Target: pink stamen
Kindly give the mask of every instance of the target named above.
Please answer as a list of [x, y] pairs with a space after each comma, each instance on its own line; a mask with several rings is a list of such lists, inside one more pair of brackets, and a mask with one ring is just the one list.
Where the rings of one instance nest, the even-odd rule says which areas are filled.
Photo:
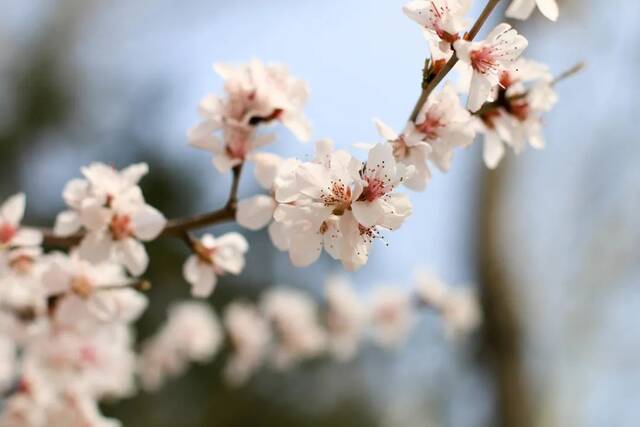
[[381, 180], [377, 178], [372, 178], [367, 176], [365, 178], [367, 185], [363, 190], [361, 198], [367, 201], [371, 202], [385, 195], [386, 193], [385, 183]]
[[497, 68], [496, 62], [493, 49], [491, 47], [485, 46], [478, 50], [470, 51], [470, 61], [473, 69], [478, 72], [482, 74], [486, 74], [488, 72]]
[[424, 121], [421, 123], [416, 125], [416, 129], [420, 132], [426, 135], [427, 139], [431, 140], [435, 140], [439, 138], [439, 128], [445, 127], [440, 118], [432, 114], [427, 114]]
[[112, 219], [110, 226], [110, 230], [115, 241], [116, 240], [122, 240], [131, 236], [132, 235], [131, 224], [131, 218], [127, 215], [115, 215]]

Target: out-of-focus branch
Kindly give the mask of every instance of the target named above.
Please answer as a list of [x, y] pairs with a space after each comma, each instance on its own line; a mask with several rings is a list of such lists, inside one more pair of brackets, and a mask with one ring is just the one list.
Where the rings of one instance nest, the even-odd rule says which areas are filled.
[[483, 313], [483, 349], [494, 374], [497, 398], [497, 427], [533, 427], [532, 404], [524, 364], [522, 327], [513, 287], [510, 284], [499, 249], [498, 243], [501, 232], [501, 226], [497, 212], [505, 178], [506, 169], [502, 167], [495, 171], [485, 173], [479, 236], [478, 241], [480, 288], [480, 296]]
[[[192, 230], [223, 223], [233, 221], [236, 213], [239, 184], [243, 166], [241, 164], [233, 168], [232, 173], [233, 174], [230, 193], [227, 202], [223, 208], [207, 213], [201, 214], [169, 220], [160, 237], [165, 237], [184, 238], [184, 234]], [[52, 229], [46, 228], [41, 229], [44, 239], [43, 244], [46, 246], [67, 248], [79, 244], [84, 236], [84, 232], [79, 232], [70, 236], [62, 237], [56, 236]]]
[[[444, 78], [454, 67], [457, 63], [459, 59], [454, 51], [452, 56], [442, 69], [441, 69], [433, 76], [423, 76], [423, 80], [429, 83], [424, 87], [418, 100], [411, 114], [409, 121], [414, 122], [428, 98], [433, 91]], [[501, 0], [489, 0], [487, 4], [469, 32], [464, 37], [466, 41], [471, 41], [476, 37], [480, 30], [496, 7]], [[424, 73], [428, 73], [430, 71], [425, 67]]]

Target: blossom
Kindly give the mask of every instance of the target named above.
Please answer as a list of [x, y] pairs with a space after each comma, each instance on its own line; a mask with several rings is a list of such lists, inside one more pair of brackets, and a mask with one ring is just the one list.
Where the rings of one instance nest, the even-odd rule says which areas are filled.
[[86, 329], [91, 323], [113, 321], [128, 323], [137, 319], [147, 307], [147, 298], [129, 287], [130, 281], [119, 264], [111, 262], [91, 263], [79, 256], [78, 252], [74, 252], [69, 256], [59, 253], [52, 255], [47, 268], [43, 273], [44, 290], [49, 298], [55, 298], [55, 320], [68, 327]]
[[559, 10], [557, 0], [513, 0], [506, 11], [506, 16], [517, 19], [525, 20], [531, 15], [536, 6], [544, 16], [553, 21], [557, 21], [559, 14]]
[[374, 337], [379, 344], [384, 347], [394, 347], [399, 345], [404, 342], [414, 322], [413, 310], [410, 297], [408, 293], [400, 289], [393, 287], [379, 287], [375, 291], [371, 298], [369, 313], [375, 332]]
[[533, 61], [520, 59], [501, 73], [500, 86], [496, 89], [494, 107], [482, 112], [476, 120], [476, 127], [480, 133], [484, 134], [484, 156], [485, 162], [489, 168], [495, 168], [505, 154], [505, 144], [513, 148], [516, 154], [520, 153], [528, 142], [533, 148], [540, 149], [544, 148], [544, 139], [542, 135], [542, 115], [553, 107], [557, 100], [557, 96], [552, 86], [552, 77], [547, 67]]
[[528, 44], [527, 40], [508, 24], [502, 22], [488, 36], [486, 40], [478, 42], [470, 42], [463, 40], [459, 40], [454, 43], [454, 48], [459, 58], [473, 69], [468, 104], [470, 110], [476, 112], [489, 97], [493, 88], [499, 83], [500, 75], [508, 66], [520, 56]]
[[339, 277], [334, 277], [328, 279], [325, 285], [325, 292], [327, 303], [327, 308], [326, 319], [329, 350], [339, 360], [343, 361], [351, 359], [355, 354], [362, 337], [364, 329], [366, 325], [367, 315], [365, 306], [361, 303], [358, 297], [352, 288], [351, 284]]
[[[188, 138], [191, 145], [210, 152], [214, 155], [213, 163], [220, 172], [225, 172], [245, 161], [255, 149], [272, 141], [270, 136], [256, 135], [256, 130], [259, 125], [268, 125], [275, 122], [280, 122], [288, 128], [301, 140], [307, 141], [310, 131], [310, 126], [302, 111], [308, 96], [308, 90], [304, 82], [291, 76], [286, 67], [276, 64], [264, 64], [256, 59], [246, 65], [236, 66], [217, 64], [213, 67], [225, 81], [226, 98], [209, 95], [201, 101], [199, 111], [202, 121], [189, 131]], [[220, 131], [223, 136], [214, 135]]]
[[475, 135], [475, 130], [470, 113], [461, 106], [458, 94], [452, 85], [447, 84], [439, 93], [429, 98], [419, 113], [415, 122], [409, 122], [403, 133], [399, 135], [388, 126], [379, 120], [374, 121], [379, 133], [392, 147], [395, 160], [404, 165], [413, 169], [414, 173], [403, 182], [408, 188], [418, 191], [424, 190], [431, 177], [431, 172], [427, 163], [432, 162], [443, 172], [448, 171], [452, 162], [454, 148], [465, 147], [471, 144]]
[[268, 352], [272, 337], [271, 331], [267, 321], [253, 304], [234, 302], [226, 308], [223, 319], [224, 326], [230, 338], [233, 353], [225, 368], [225, 376], [228, 382], [234, 385], [242, 384], [262, 363]]
[[204, 234], [200, 240], [194, 242], [194, 254], [187, 259], [183, 267], [183, 274], [188, 283], [192, 286], [192, 293], [194, 297], [205, 298], [212, 294], [217, 281], [217, 277], [227, 273], [238, 275], [243, 270], [245, 263], [244, 255], [248, 250], [248, 244], [245, 238], [238, 233], [232, 232], [221, 236], [216, 239], [212, 234]]
[[443, 42], [449, 44], [459, 39], [459, 33], [463, 31], [467, 25], [467, 21], [464, 17], [468, 11], [471, 5], [471, 0], [413, 0], [406, 4], [403, 8], [404, 13], [410, 18], [426, 29], [431, 34]]
[[472, 290], [464, 288], [454, 288], [448, 285], [437, 276], [432, 273], [425, 271], [420, 271], [417, 276], [417, 293], [422, 302], [438, 311], [441, 315], [444, 322], [447, 333], [450, 337], [459, 337], [472, 331], [478, 327], [481, 321], [481, 313], [479, 303], [476, 294]]
[[387, 144], [378, 144], [370, 150], [367, 162], [363, 164], [345, 151], [340, 150], [334, 151], [331, 141], [320, 141], [317, 146], [317, 153], [315, 161], [302, 163], [276, 188], [276, 199], [279, 203], [273, 218], [283, 226], [283, 232], [288, 235], [286, 247], [295, 266], [308, 266], [317, 260], [323, 248], [335, 259], [340, 259], [347, 270], [355, 270], [367, 262], [369, 247], [379, 233], [379, 228], [392, 230], [399, 228], [411, 212], [411, 204], [406, 196], [395, 192], [395, 188], [413, 173], [413, 168], [395, 162], [392, 147]]
[[138, 370], [144, 387], [148, 390], [155, 390], [159, 388], [168, 376], [178, 375], [185, 370], [190, 362], [204, 363], [214, 357], [222, 342], [222, 330], [216, 317], [210, 307], [202, 303], [194, 302], [176, 303], [170, 308], [167, 321], [156, 334], [145, 342], [138, 363]]
[[316, 304], [301, 292], [282, 288], [268, 291], [263, 297], [260, 306], [265, 316], [273, 326], [277, 344], [273, 358], [274, 366], [283, 369], [300, 360], [314, 357], [319, 355], [325, 350], [326, 338], [324, 331], [319, 324]]
[[37, 230], [25, 227], [21, 227], [21, 222], [23, 218], [26, 204], [26, 197], [22, 192], [7, 199], [0, 207], [0, 250], [21, 246], [38, 246], [42, 241], [42, 234]]
[[121, 171], [100, 163], [94, 163], [81, 170], [86, 179], [74, 179], [66, 186], [63, 196], [70, 209], [59, 214], [53, 231], [60, 236], [69, 236], [84, 228], [86, 233], [79, 246], [79, 255], [93, 262], [102, 262], [113, 258], [122, 263], [132, 275], [140, 275], [146, 270], [149, 260], [142, 242], [152, 241], [161, 233], [166, 224], [166, 219], [159, 211], [146, 203], [137, 182], [149, 171], [145, 163], [130, 166]]

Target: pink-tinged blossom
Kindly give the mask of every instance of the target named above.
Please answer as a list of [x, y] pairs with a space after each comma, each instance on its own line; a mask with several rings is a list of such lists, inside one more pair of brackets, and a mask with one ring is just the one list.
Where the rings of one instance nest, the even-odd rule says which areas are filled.
[[79, 254], [91, 262], [102, 262], [112, 259], [123, 264], [132, 275], [141, 275], [146, 270], [149, 260], [143, 242], [151, 241], [158, 237], [166, 225], [166, 219], [160, 212], [145, 202], [138, 182], [148, 171], [146, 164], [136, 164], [119, 171], [109, 166], [99, 163], [94, 163], [81, 170], [86, 179], [75, 179], [68, 184], [62, 195], [70, 209], [59, 214], [53, 231], [60, 236], [69, 236], [83, 228], [86, 233], [79, 246]]
[[475, 130], [470, 113], [461, 106], [458, 94], [452, 85], [448, 84], [438, 93], [430, 97], [419, 113], [415, 123], [409, 123], [403, 133], [399, 135], [388, 126], [380, 121], [375, 122], [378, 132], [393, 147], [393, 155], [397, 162], [413, 169], [414, 173], [403, 182], [408, 188], [418, 191], [423, 191], [431, 178], [431, 173], [428, 163], [432, 162], [443, 172], [448, 171], [452, 162], [454, 149], [467, 146], [471, 144], [475, 135]]
[[59, 253], [53, 254], [47, 262], [48, 266], [42, 276], [44, 291], [48, 297], [55, 299], [53, 314], [55, 321], [66, 328], [72, 328], [78, 330], [85, 330], [89, 327], [95, 327], [95, 323], [114, 322], [130, 323], [137, 320], [147, 306], [147, 300], [144, 295], [128, 287], [130, 282], [120, 265], [112, 262], [91, 263], [81, 258], [76, 251], [69, 256]]
[[329, 351], [340, 361], [346, 361], [352, 359], [356, 354], [366, 326], [367, 317], [366, 308], [348, 281], [338, 277], [333, 277], [328, 279], [325, 285], [326, 305], [326, 322]]
[[530, 17], [536, 7], [537, 6], [541, 13], [546, 17], [552, 21], [556, 21], [559, 16], [559, 8], [556, 0], [513, 0], [506, 11], [506, 16], [512, 18], [524, 20]]
[[488, 36], [486, 40], [477, 42], [470, 42], [463, 40], [459, 40], [454, 43], [454, 48], [459, 58], [473, 69], [469, 94], [468, 107], [471, 111], [477, 111], [489, 98], [494, 87], [499, 84], [501, 73], [509, 67], [523, 52], [528, 44], [527, 40], [508, 24], [502, 22]]
[[0, 307], [7, 309], [9, 308], [25, 312], [40, 313], [44, 311], [46, 306], [45, 295], [42, 288], [41, 276], [44, 266], [42, 260], [42, 248], [33, 246], [14, 248], [0, 253]]
[[446, 332], [449, 337], [454, 338], [460, 337], [469, 333], [476, 329], [481, 324], [481, 312], [479, 302], [476, 294], [473, 290], [466, 288], [451, 287], [434, 274], [426, 271], [420, 271], [417, 276], [417, 284], [416, 291], [422, 303], [434, 309], [440, 314], [445, 326]]
[[273, 218], [282, 225], [283, 232], [288, 235], [285, 246], [294, 265], [307, 266], [316, 261], [324, 248], [334, 259], [340, 259], [347, 270], [356, 270], [366, 263], [370, 244], [379, 234], [379, 229], [397, 229], [411, 213], [411, 204], [406, 196], [395, 192], [396, 188], [413, 173], [413, 168], [395, 162], [392, 147], [387, 144], [378, 144], [370, 150], [367, 162], [363, 164], [345, 151], [340, 150], [334, 151], [331, 141], [322, 141], [318, 144], [316, 159], [299, 165], [276, 189], [276, 199], [279, 203]]
[[264, 295], [261, 304], [262, 311], [273, 327], [274, 338], [276, 342], [272, 361], [277, 368], [284, 369], [302, 360], [319, 356], [326, 348], [326, 336], [318, 321], [317, 305], [308, 296], [298, 291], [280, 288], [271, 290]]
[[374, 337], [377, 343], [383, 347], [392, 348], [402, 344], [406, 339], [415, 321], [414, 316], [412, 302], [409, 294], [403, 290], [393, 287], [379, 287], [375, 291], [371, 298], [369, 310], [369, 314], [374, 330]]
[[272, 335], [269, 323], [253, 304], [236, 302], [229, 305], [225, 310], [223, 320], [224, 325], [230, 340], [232, 352], [224, 371], [227, 382], [235, 386], [243, 384], [262, 364], [268, 354], [272, 339]]
[[167, 321], [156, 334], [145, 342], [138, 363], [138, 367], [143, 386], [148, 390], [157, 390], [167, 378], [179, 375], [185, 371], [191, 362], [204, 363], [212, 359], [218, 351], [223, 339], [222, 331], [217, 318], [211, 308], [206, 304], [195, 302], [182, 302], [174, 305], [170, 308]]
[[489, 168], [495, 168], [504, 156], [505, 152], [505, 145], [511, 147], [517, 155], [523, 150], [527, 143], [536, 149], [542, 149], [545, 145], [542, 133], [542, 115], [551, 110], [557, 101], [557, 95], [553, 88], [551, 74], [546, 66], [529, 60], [520, 59], [501, 73], [500, 84], [494, 95], [497, 106], [479, 115], [475, 123], [479, 133], [484, 134], [484, 156], [485, 162]]
[[437, 39], [446, 44], [452, 43], [460, 38], [459, 33], [465, 30], [467, 23], [466, 15], [471, 5], [471, 0], [413, 0], [406, 4], [403, 8], [405, 14], [428, 31], [433, 39]]
[[0, 207], [0, 251], [10, 248], [26, 246], [38, 246], [42, 241], [42, 234], [37, 230], [25, 227], [21, 227], [21, 222], [25, 213], [26, 197], [22, 192], [7, 199]]
[[248, 250], [248, 244], [245, 238], [238, 233], [232, 232], [216, 238], [210, 234], [206, 234], [194, 243], [194, 254], [187, 259], [183, 267], [183, 275], [192, 288], [192, 295], [199, 298], [205, 298], [211, 295], [216, 285], [218, 276], [228, 273], [238, 276], [244, 268], [245, 262], [245, 254]]
[[258, 126], [280, 122], [290, 130], [301, 140], [305, 141], [309, 138], [310, 126], [302, 111], [308, 96], [308, 90], [304, 82], [291, 76], [285, 66], [274, 64], [266, 65], [256, 59], [246, 65], [238, 66], [219, 64], [214, 65], [216, 71], [225, 81], [226, 96], [222, 98], [215, 95], [206, 96], [200, 104], [199, 111], [202, 121], [195, 127], [190, 130], [188, 135], [190, 144], [213, 154], [213, 163], [220, 172], [225, 172], [247, 160], [254, 150], [273, 141], [270, 136], [256, 134]]

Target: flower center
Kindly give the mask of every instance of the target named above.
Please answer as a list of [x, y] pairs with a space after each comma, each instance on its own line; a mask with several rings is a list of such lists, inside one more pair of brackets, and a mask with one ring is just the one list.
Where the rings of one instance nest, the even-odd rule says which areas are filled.
[[339, 180], [340, 181], [333, 181], [326, 191], [321, 188], [321, 199], [326, 207], [334, 207], [333, 215], [342, 215], [350, 206], [352, 199], [352, 192], [351, 188], [347, 186]]
[[17, 233], [16, 227], [8, 223], [0, 224], [0, 245], [6, 245], [10, 243]]
[[230, 158], [243, 160], [251, 147], [251, 132], [247, 129], [235, 126], [230, 126], [225, 129], [226, 147], [226, 151]]
[[365, 180], [367, 182], [367, 186], [363, 190], [362, 194], [361, 199], [371, 202], [385, 195], [387, 191], [386, 190], [384, 181], [377, 178], [372, 178], [366, 175]]
[[403, 160], [408, 156], [411, 148], [407, 145], [402, 136], [401, 136], [396, 140], [391, 142], [393, 149], [393, 155], [396, 160]]
[[70, 285], [71, 290], [76, 294], [82, 298], [86, 299], [91, 295], [93, 291], [93, 287], [90, 281], [86, 277], [82, 276], [77, 276], [72, 279]]
[[34, 261], [33, 258], [27, 255], [20, 255], [10, 261], [10, 265], [12, 269], [13, 269], [17, 272], [22, 274], [26, 274], [30, 272], [32, 266]]
[[443, 128], [444, 124], [441, 119], [441, 118], [433, 114], [427, 113], [425, 120], [421, 123], [416, 125], [416, 129], [420, 132], [426, 135], [426, 139], [433, 141], [439, 139], [439, 129]]
[[497, 65], [492, 47], [485, 46], [478, 50], [474, 50], [470, 52], [470, 60], [472, 68], [476, 71], [482, 74], [485, 74], [493, 70], [497, 69]]
[[111, 222], [110, 226], [110, 230], [115, 241], [116, 240], [122, 240], [131, 236], [132, 235], [131, 224], [131, 218], [127, 215], [114, 215]]
[[525, 121], [528, 119], [530, 112], [530, 108], [529, 103], [525, 100], [515, 100], [509, 104], [508, 109], [509, 113], [516, 117], [519, 121]]

